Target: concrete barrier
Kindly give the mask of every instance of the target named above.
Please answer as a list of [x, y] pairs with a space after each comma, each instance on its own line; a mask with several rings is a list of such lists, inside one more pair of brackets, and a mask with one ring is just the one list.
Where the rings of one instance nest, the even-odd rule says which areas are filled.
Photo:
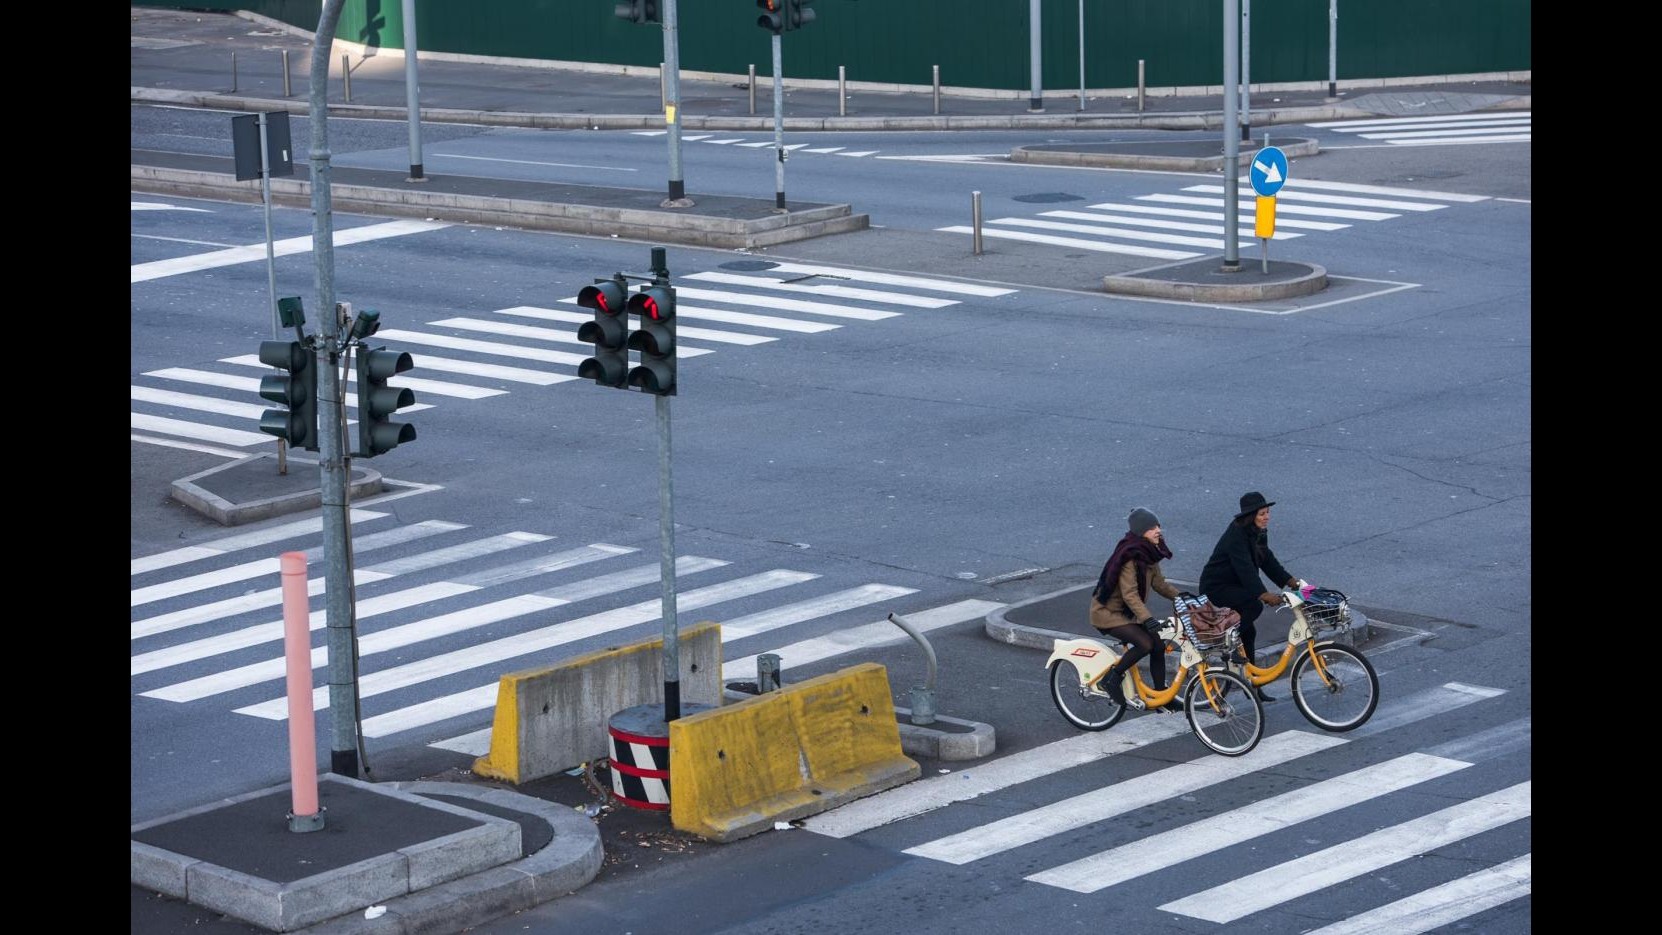
[[[475, 761], [472, 772], [480, 776], [519, 784], [554, 774], [608, 754], [607, 720], [617, 712], [635, 706], [663, 702], [663, 638], [659, 638], [594, 652], [553, 666], [505, 674], [500, 679], [489, 752]], [[720, 706], [723, 696], [720, 624], [706, 621], [678, 631], [679, 687], [682, 701]]]
[[724, 843], [773, 828], [774, 822], [809, 816], [920, 777], [921, 767], [903, 753], [885, 667], [866, 662], [736, 703], [682, 718], [669, 723], [670, 773], [674, 780], [669, 810], [674, 828]]

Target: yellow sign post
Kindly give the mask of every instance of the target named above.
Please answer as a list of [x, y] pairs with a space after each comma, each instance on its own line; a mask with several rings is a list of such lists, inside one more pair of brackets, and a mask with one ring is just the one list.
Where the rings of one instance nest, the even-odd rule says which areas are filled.
[[1267, 275], [1267, 245], [1274, 232], [1276, 196], [1258, 196], [1256, 200], [1255, 221], [1255, 235], [1261, 240], [1263, 272]]

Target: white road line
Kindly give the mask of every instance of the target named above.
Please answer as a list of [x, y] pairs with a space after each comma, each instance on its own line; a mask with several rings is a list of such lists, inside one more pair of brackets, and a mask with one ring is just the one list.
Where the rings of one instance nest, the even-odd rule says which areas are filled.
[[830, 837], [843, 838], [960, 802], [1132, 750], [1189, 732], [1186, 722], [1178, 717], [1153, 716], [1133, 719], [1111, 731], [1084, 733], [970, 766], [950, 774], [933, 776], [855, 801], [828, 812], [806, 819], [805, 829]]
[[[839, 329], [840, 325], [814, 321], [800, 321], [791, 319], [688, 305], [677, 301], [677, 316], [695, 318], [732, 324], [803, 333], [816, 333]], [[575, 304], [577, 300], [573, 297], [560, 300], [565, 303]]]
[[1370, 122], [1368, 126], [1332, 128], [1339, 132], [1362, 133], [1385, 133], [1399, 131], [1415, 132], [1441, 130], [1471, 130], [1479, 132], [1518, 130], [1527, 131], [1532, 128], [1531, 118], [1527, 116], [1514, 118], [1498, 118], [1485, 120], [1416, 122], [1402, 121]]
[[1214, 249], [1223, 249], [1225, 245], [1222, 239], [1206, 238], [1173, 234], [1163, 234], [1148, 231], [1051, 221], [1033, 218], [995, 218], [987, 223], [1088, 234], [1106, 237], [1118, 237], [1149, 242]]
[[[322, 518], [310, 518], [213, 540], [208, 542], [133, 559], [131, 574], [135, 575], [288, 539], [321, 533]], [[385, 517], [385, 513], [363, 510], [352, 510], [348, 521], [355, 524]]]
[[577, 164], [536, 160], [527, 160], [444, 153], [429, 153], [430, 158], [438, 160], [469, 160], [486, 162], [547, 167], [574, 168], [608, 171], [636, 172], [640, 170], [634, 168], [611, 165]]
[[[902, 642], [909, 639], [905, 632], [886, 619], [880, 621], [770, 650], [790, 661], [792, 667], [804, 666], [851, 651]], [[982, 617], [1005, 605], [995, 602], [971, 599], [904, 615], [908, 622], [920, 633]], [[754, 674], [756, 655], [723, 662], [722, 679], [743, 678], [746, 672]]]
[[815, 148], [807, 149], [806, 152], [824, 154], [840, 152], [845, 147], [825, 147], [823, 148]]
[[488, 354], [516, 359], [530, 360], [578, 366], [588, 355], [520, 345], [490, 342], [450, 336], [396, 329], [377, 331], [377, 338], [393, 341], [399, 341]]
[[[1334, 208], [1317, 208], [1280, 204], [1278, 199], [1277, 212], [1277, 223], [1280, 224], [1284, 215], [1292, 214], [1310, 216], [1344, 218], [1353, 220], [1380, 221], [1398, 217], [1401, 215], [1391, 213]], [[1224, 208], [1224, 201], [1220, 198], [1208, 198], [1170, 194], [1138, 195], [1139, 199], [1164, 203], [1199, 205], [1217, 208]]]
[[1516, 131], [1508, 132], [1511, 128], [1487, 128], [1434, 130], [1405, 131], [1401, 130], [1360, 133], [1358, 137], [1363, 139], [1416, 140], [1427, 138], [1453, 138], [1504, 135], [1510, 136], [1517, 135]]
[[1308, 189], [1346, 191], [1361, 194], [1369, 194], [1442, 200], [1469, 203], [1490, 200], [1490, 196], [1393, 187], [1356, 184], [1304, 179], [1293, 179], [1285, 185], [1283, 190], [1290, 189], [1295, 191]]
[[881, 601], [892, 600], [914, 593], [916, 589], [880, 584], [868, 584], [775, 608], [723, 622], [720, 627], [724, 646], [736, 640]]
[[762, 275], [744, 275], [709, 271], [687, 275], [684, 279], [739, 285], [745, 285], [788, 292], [812, 294], [922, 308], [941, 308], [960, 303], [955, 299], [945, 299], [836, 285], [789, 283], [780, 278]]
[[1014, 289], [981, 285], [907, 275], [877, 272], [806, 263], [780, 262], [766, 271], [771, 274], [814, 274], [870, 283], [991, 298], [1016, 293]]
[[742, 142], [743, 138], [733, 138], [717, 140], [713, 139], [704, 141], [713, 145], [724, 145]]
[[[1471, 766], [1468, 762], [1412, 753], [1391, 760], [1305, 786], [1220, 814], [1024, 877], [1029, 881], [1088, 894], [1263, 836], [1286, 830], [1292, 826]], [[1208, 833], [1215, 828], [1229, 828], [1227, 837]]]
[[1095, 822], [1272, 767], [1347, 742], [1339, 737], [1292, 730], [1264, 738], [1252, 753], [1236, 758], [1211, 756], [1162, 769], [906, 849], [905, 853], [960, 865], [1021, 846]]
[[1161, 905], [1161, 910], [1214, 922], [1227, 923], [1453, 843], [1531, 816], [1531, 781], [1525, 782], [1380, 830]]
[[[748, 346], [775, 341], [775, 337], [720, 330], [678, 325], [678, 336], [685, 336], [693, 339]], [[585, 323], [594, 320], [591, 312], [575, 312], [527, 306], [518, 306], [496, 310], [497, 314], [520, 316], [539, 320], [565, 322], [576, 324]], [[678, 304], [678, 317], [685, 316], [686, 310]]]
[[[1198, 257], [1200, 253], [1125, 245], [1016, 231], [992, 229], [983, 229], [982, 234], [986, 236], [1128, 255], [1176, 260]], [[973, 228], [966, 226], [950, 226], [936, 229], [942, 232], [969, 234], [973, 233]]]
[[1486, 122], [1496, 120], [1530, 119], [1532, 112], [1525, 111], [1500, 114], [1474, 115], [1467, 117], [1452, 115], [1438, 115], [1418, 117], [1395, 117], [1372, 119], [1348, 120], [1316, 122], [1305, 125], [1320, 128], [1344, 129], [1355, 127], [1442, 122], [1459, 122], [1463, 123]]
[[258, 422], [266, 409], [277, 404], [271, 403], [260, 405], [236, 402], [224, 399], [131, 385], [131, 400], [245, 418]]
[[[541, 385], [570, 379], [563, 376], [515, 368], [450, 360], [423, 354], [415, 358], [417, 369], [447, 370], [520, 382], [531, 382]], [[506, 394], [505, 390], [412, 377], [402, 373], [388, 380], [388, 386], [406, 387], [418, 393], [465, 399], [477, 399]], [[223, 363], [272, 369], [259, 361], [257, 355], [243, 355], [221, 359]], [[356, 368], [347, 371], [348, 383], [356, 383]]]
[[[131, 284], [208, 269], [265, 260], [267, 245], [263, 243], [191, 256], [136, 264], [131, 267]], [[450, 224], [413, 220], [402, 220], [334, 231], [332, 243], [337, 247], [446, 228]], [[274, 258], [309, 252], [312, 247], [312, 234], [275, 241], [270, 248]]]
[[[1365, 208], [1377, 208], [1395, 211], [1432, 211], [1447, 208], [1444, 204], [1416, 202], [1321, 194], [1283, 188], [1277, 197], [1279, 210], [1282, 201], [1298, 201]], [[1196, 185], [1187, 187], [1183, 190], [1221, 195], [1225, 192], [1222, 185]]]
[[766, 296], [753, 295], [680, 286], [676, 288], [678, 297], [736, 303], [740, 305], [799, 312], [866, 321], [876, 321], [899, 316], [899, 312], [875, 311], [833, 304]]
[[249, 432], [131, 412], [130, 428], [222, 444], [244, 447], [272, 442], [275, 437], [262, 433]]
[[1377, 908], [1306, 933], [1306, 935], [1416, 935], [1445, 927], [1470, 916], [1531, 894], [1532, 854], [1520, 857], [1415, 894]]
[[[1041, 213], [1040, 217], [1052, 217], [1101, 223], [1112, 223], [1214, 234], [1222, 237], [1226, 230], [1220, 225], [1208, 225], [1157, 219], [1146, 217], [1134, 217], [1094, 214], [1076, 211], [1049, 211]], [[1280, 240], [1299, 237], [1304, 235], [1277, 231], [1271, 239]], [[1252, 227], [1238, 229], [1239, 236], [1251, 238], [1256, 234]]]
[[862, 157], [872, 155], [880, 151], [868, 151], [846, 152], [847, 151], [834, 153], [833, 155], [853, 157]]
[[736, 145], [747, 148], [759, 148], [774, 145], [772, 141], [761, 141], [763, 142], [740, 143]]
[[[449, 653], [423, 659], [393, 668], [360, 675], [360, 697], [368, 697], [548, 649], [564, 644], [655, 620], [661, 612], [661, 600], [655, 599], [510, 636]], [[818, 575], [786, 570], [776, 570], [677, 594], [678, 613], [811, 580]], [[236, 709], [237, 713], [278, 720], [287, 718], [288, 698], [282, 697]], [[314, 691], [314, 711], [328, 707], [328, 686], [324, 686]], [[441, 698], [413, 708], [448, 710]], [[487, 686], [486, 708], [494, 703], [496, 681]], [[370, 731], [370, 721], [364, 721], [365, 736], [382, 736]], [[421, 719], [421, 714], [407, 714], [409, 718]]]
[[[575, 336], [575, 331], [557, 330], [497, 321], [462, 318], [453, 318], [430, 322], [434, 326], [440, 326], [535, 340], [553, 341], [590, 346], [590, 342], [579, 341]], [[676, 349], [679, 358], [690, 358], [712, 353], [707, 349], [689, 347], [678, 343]], [[577, 355], [579, 362], [593, 353]], [[456, 339], [465, 341], [469, 339]]]
[[1515, 134], [1464, 138], [1442, 137], [1415, 139], [1389, 138], [1385, 141], [1393, 145], [1412, 146], [1437, 145], [1460, 145], [1517, 142], [1530, 142], [1533, 138], [1527, 134]]
[[[1182, 217], [1221, 222], [1226, 218], [1222, 212], [1203, 211], [1132, 204], [1110, 203], [1100, 203], [1088, 207], [1097, 210], [1127, 211], [1162, 216]], [[1345, 229], [1352, 225], [1342, 223], [1284, 219], [1277, 216], [1277, 227], [1326, 231]], [[1243, 203], [1239, 207], [1237, 222], [1242, 223], [1255, 219], [1255, 211]]]
[[1383, 732], [1505, 693], [1503, 690], [1452, 682], [1444, 685], [1421, 691], [1382, 707], [1368, 722], [1351, 732], [1351, 736], [1366, 736]]

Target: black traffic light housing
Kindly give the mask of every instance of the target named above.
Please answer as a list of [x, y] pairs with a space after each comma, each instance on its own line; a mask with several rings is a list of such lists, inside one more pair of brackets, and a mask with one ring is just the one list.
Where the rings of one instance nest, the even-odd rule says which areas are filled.
[[415, 403], [413, 391], [406, 387], [395, 388], [387, 385], [387, 378], [411, 370], [414, 365], [410, 353], [381, 349], [360, 348], [356, 362], [359, 442], [355, 457], [371, 457], [388, 452], [400, 444], [415, 440], [417, 432], [412, 424], [391, 422], [390, 418], [399, 409]]
[[317, 392], [318, 378], [315, 355], [308, 341], [261, 341], [258, 356], [260, 362], [287, 372], [262, 377], [259, 388], [259, 396], [287, 408], [264, 410], [258, 427], [263, 431], [287, 442], [290, 447], [319, 451]]
[[615, 5], [614, 12], [617, 17], [639, 24], [660, 22], [659, 4], [658, 0], [623, 0]]
[[581, 362], [578, 368], [579, 377], [592, 379], [598, 385], [619, 388], [626, 387], [629, 365], [627, 349], [629, 336], [627, 312], [629, 302], [627, 280], [618, 272], [612, 279], [596, 280], [595, 284], [583, 288], [578, 295], [578, 305], [594, 310], [594, 321], [581, 324], [577, 333], [578, 340], [594, 343], [594, 356]]
[[816, 13], [810, 8], [814, 0], [783, 0], [786, 16], [786, 29], [801, 29], [816, 19]]
[[628, 385], [658, 396], [677, 396], [676, 319], [676, 300], [674, 288], [659, 280], [635, 293], [628, 301], [628, 312], [641, 316], [640, 326], [629, 335], [627, 347], [641, 352], [641, 363], [628, 371]]
[[757, 7], [763, 11], [757, 18], [757, 26], [778, 33], [789, 29], [785, 8], [786, 0], [756, 0]]

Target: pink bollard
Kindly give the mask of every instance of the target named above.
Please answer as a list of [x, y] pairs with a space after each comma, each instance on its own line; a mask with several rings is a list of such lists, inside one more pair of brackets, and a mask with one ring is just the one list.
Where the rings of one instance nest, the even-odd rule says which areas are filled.
[[289, 821], [290, 831], [302, 832], [323, 828], [324, 818], [318, 803], [318, 781], [316, 769], [315, 713], [312, 699], [313, 693], [306, 558], [304, 552], [293, 551], [282, 553], [280, 560], [285, 642], [292, 805]]

